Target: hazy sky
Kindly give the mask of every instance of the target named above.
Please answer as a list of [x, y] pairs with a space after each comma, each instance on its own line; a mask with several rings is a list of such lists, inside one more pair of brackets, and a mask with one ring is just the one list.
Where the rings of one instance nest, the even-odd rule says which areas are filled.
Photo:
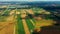
[[1, 1], [60, 1], [60, 0], [0, 0]]

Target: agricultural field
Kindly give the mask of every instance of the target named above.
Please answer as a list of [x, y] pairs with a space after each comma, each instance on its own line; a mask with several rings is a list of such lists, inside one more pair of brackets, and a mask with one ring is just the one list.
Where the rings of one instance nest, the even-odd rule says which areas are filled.
[[51, 18], [50, 17], [51, 12], [50, 14], [50, 12], [45, 10], [41, 8], [36, 8], [22, 9], [16, 9], [18, 8], [14, 9], [9, 9], [9, 7], [3, 10], [0, 10], [0, 34], [32, 34], [33, 31], [34, 33], [35, 29], [38, 33], [39, 32], [41, 31], [41, 27], [46, 26], [51, 26], [55, 24], [56, 22]]

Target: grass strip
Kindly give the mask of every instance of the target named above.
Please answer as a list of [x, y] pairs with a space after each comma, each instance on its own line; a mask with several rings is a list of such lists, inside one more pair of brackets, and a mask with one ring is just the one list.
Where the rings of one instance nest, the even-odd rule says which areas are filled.
[[26, 19], [26, 22], [31, 33], [31, 30], [35, 29], [34, 28], [33, 24], [30, 22], [30, 19]]

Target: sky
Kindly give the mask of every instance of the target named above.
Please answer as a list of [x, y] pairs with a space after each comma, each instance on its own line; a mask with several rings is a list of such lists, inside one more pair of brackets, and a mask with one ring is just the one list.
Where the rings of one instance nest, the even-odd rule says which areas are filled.
[[60, 1], [60, 0], [0, 0], [1, 1]]

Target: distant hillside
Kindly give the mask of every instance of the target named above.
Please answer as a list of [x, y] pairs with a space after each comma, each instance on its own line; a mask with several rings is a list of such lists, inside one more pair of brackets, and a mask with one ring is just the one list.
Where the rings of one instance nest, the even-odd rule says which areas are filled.
[[14, 4], [23, 5], [31, 5], [36, 6], [34, 5], [41, 6], [60, 6], [60, 1], [44, 1], [46, 2], [42, 1], [36, 1], [32, 2], [22, 1], [20, 2], [13, 1], [9, 2], [0, 2], [0, 5], [8, 4], [6, 5], [10, 4]]

